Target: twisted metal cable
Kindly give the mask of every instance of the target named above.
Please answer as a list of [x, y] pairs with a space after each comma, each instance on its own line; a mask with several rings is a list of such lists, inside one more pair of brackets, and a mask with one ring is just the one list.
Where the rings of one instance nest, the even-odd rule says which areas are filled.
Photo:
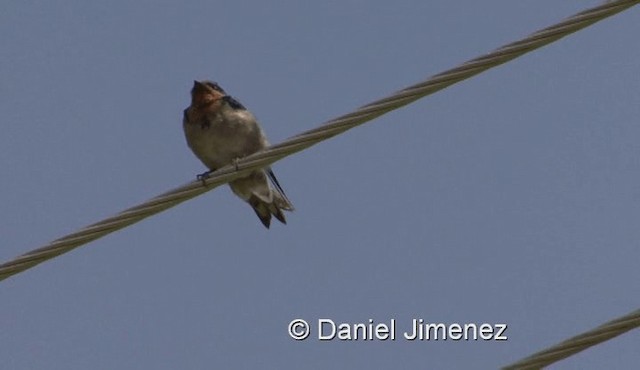
[[588, 332], [573, 337], [547, 349], [539, 352], [517, 362], [502, 368], [505, 370], [517, 370], [539, 369], [561, 360], [595, 345], [615, 337], [640, 326], [640, 309], [629, 314], [606, 323]]
[[604, 4], [579, 13], [557, 24], [539, 31], [521, 40], [504, 46], [490, 53], [471, 60], [457, 67], [433, 76], [425, 81], [402, 90], [390, 96], [366, 105], [355, 111], [332, 120], [318, 127], [295, 136], [265, 150], [239, 160], [235, 166], [229, 165], [215, 172], [206, 182], [206, 186], [197, 180], [167, 192], [109, 218], [88, 226], [76, 232], [55, 240], [46, 245], [0, 265], [0, 281], [45, 261], [158, 213], [250, 172], [269, 165], [276, 161], [293, 154], [421, 98], [541, 47], [637, 4], [640, 0], [621, 0]]

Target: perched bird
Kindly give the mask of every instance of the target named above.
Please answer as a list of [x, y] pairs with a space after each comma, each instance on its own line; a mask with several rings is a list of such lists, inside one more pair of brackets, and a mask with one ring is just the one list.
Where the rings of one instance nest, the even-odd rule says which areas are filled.
[[[200, 174], [197, 178], [205, 178], [212, 172], [241, 158], [266, 148], [269, 144], [255, 117], [240, 102], [228, 95], [217, 83], [208, 81], [195, 81], [191, 93], [191, 105], [184, 110], [183, 127], [188, 145], [194, 153], [210, 171]], [[286, 220], [282, 210], [293, 211], [294, 207], [288, 199], [271, 169], [267, 167], [253, 172], [246, 177], [237, 179], [229, 183], [233, 192], [251, 206], [265, 227], [269, 228], [272, 215], [285, 225]]]

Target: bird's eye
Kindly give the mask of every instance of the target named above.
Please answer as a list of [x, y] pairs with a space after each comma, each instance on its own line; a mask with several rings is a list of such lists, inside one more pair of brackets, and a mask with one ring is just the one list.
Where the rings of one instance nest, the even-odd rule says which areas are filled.
[[226, 93], [222, 87], [215, 82], [212, 82], [208, 81], [204, 83], [215, 91], [222, 92], [220, 93], [226, 94]]

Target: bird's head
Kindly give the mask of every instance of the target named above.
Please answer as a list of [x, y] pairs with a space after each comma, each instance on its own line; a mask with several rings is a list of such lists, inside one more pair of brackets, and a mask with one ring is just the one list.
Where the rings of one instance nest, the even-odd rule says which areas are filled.
[[210, 106], [217, 102], [221, 99], [226, 95], [225, 91], [215, 82], [205, 81], [202, 82], [195, 80], [191, 92], [192, 101], [191, 102], [192, 107], [199, 109], [202, 109]]

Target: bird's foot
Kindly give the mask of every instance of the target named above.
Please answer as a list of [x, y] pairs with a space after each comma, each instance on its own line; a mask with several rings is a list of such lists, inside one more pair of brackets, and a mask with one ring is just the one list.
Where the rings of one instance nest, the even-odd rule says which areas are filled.
[[233, 164], [236, 172], [240, 169], [239, 168], [238, 162], [240, 159], [241, 158], [236, 158], [233, 160]]
[[206, 186], [206, 181], [214, 171], [212, 170], [202, 173], [197, 175], [197, 180], [202, 182], [203, 186]]

